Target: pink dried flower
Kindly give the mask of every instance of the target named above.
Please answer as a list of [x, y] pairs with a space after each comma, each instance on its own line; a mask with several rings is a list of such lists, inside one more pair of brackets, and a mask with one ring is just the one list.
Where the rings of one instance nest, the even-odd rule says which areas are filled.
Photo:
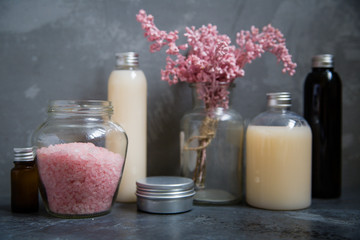
[[[261, 34], [256, 27], [251, 27], [251, 31], [241, 31], [237, 34], [236, 41], [238, 48], [231, 44], [230, 38], [226, 35], [220, 35], [215, 25], [208, 24], [197, 29], [193, 26], [191, 28], [187, 27], [184, 35], [187, 39], [188, 44], [176, 45], [176, 40], [178, 40], [178, 31], [169, 32], [161, 31], [155, 26], [152, 15], [147, 15], [144, 10], [140, 10], [136, 17], [138, 22], [140, 22], [144, 31], [144, 35], [150, 42], [154, 42], [150, 46], [150, 52], [160, 51], [164, 46], [168, 46], [166, 53], [171, 56], [167, 56], [165, 70], [161, 70], [161, 79], [171, 84], [177, 84], [179, 81], [191, 83], [204, 83], [202, 89], [197, 89], [201, 98], [205, 103], [207, 108], [228, 107], [228, 92], [224, 86], [233, 82], [236, 78], [244, 76], [245, 72], [243, 69], [246, 64], [251, 62], [255, 59], [261, 57], [264, 52], [269, 52], [273, 54], [277, 57], [278, 62], [282, 61], [284, 66], [282, 71], [291, 75], [295, 73], [296, 64], [292, 62], [291, 57], [286, 47], [285, 40], [281, 32], [270, 25], [263, 27]], [[179, 50], [189, 50], [186, 57], [181, 54]], [[174, 55], [175, 59], [170, 58]]]

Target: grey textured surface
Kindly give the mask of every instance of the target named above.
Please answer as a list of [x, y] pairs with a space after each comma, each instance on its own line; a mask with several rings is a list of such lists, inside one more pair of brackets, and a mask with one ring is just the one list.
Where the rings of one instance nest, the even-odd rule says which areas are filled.
[[101, 217], [86, 219], [59, 219], [48, 216], [43, 210], [36, 214], [27, 215], [23, 214], [12, 214], [5, 198], [0, 198], [0, 213], [1, 217], [0, 226], [0, 233], [1, 239], [52, 239], [56, 240], [75, 239], [81, 240], [104, 239], [172, 239], [186, 240], [201, 239], [249, 239], [253, 240], [272, 239], [280, 240], [285, 239], [326, 239], [337, 240], [360, 239], [360, 196], [353, 196], [348, 198], [339, 200], [315, 200], [311, 208], [297, 211], [271, 211], [256, 209], [243, 205], [213, 207], [209, 206], [195, 206], [192, 211], [183, 214], [167, 215], [148, 214], [143, 212], [138, 212], [135, 204], [115, 204], [111, 213]]
[[233, 92], [233, 106], [246, 120], [265, 110], [265, 93], [271, 91], [291, 91], [294, 97], [294, 111], [302, 114], [302, 102], [303, 82], [310, 69], [310, 59], [316, 53], [333, 53], [336, 58], [336, 68], [343, 80], [343, 120], [343, 183], [344, 191], [360, 191], [360, 179], [358, 174], [360, 166], [360, 131], [359, 124], [360, 84], [358, 70], [360, 59], [360, 2], [356, 0], [328, 0], [324, 1], [304, 0], [287, 1], [283, 0], [229, 0], [217, 1], [195, 0], [174, 1], [156, 0], [148, 1], [142, 0], [72, 1], [20, 0], [16, 1], [2, 0], [0, 4], [0, 94], [1, 123], [0, 132], [0, 190], [2, 195], [9, 195], [9, 175], [12, 164], [12, 148], [28, 145], [31, 133], [45, 118], [48, 101], [54, 99], [107, 99], [107, 79], [115, 64], [114, 53], [131, 50], [139, 52], [141, 66], [148, 78], [148, 175], [174, 175], [178, 174], [179, 158], [179, 120], [184, 113], [191, 108], [190, 89], [184, 84], [169, 87], [167, 83], [160, 80], [160, 70], [165, 64], [165, 52], [152, 54], [148, 52], [149, 43], [145, 40], [140, 26], [135, 19], [135, 15], [141, 7], [155, 16], [155, 21], [160, 29], [169, 30], [178, 29], [183, 35], [185, 26], [195, 25], [197, 27], [210, 22], [217, 25], [220, 32], [229, 35], [234, 42], [237, 31], [244, 29], [249, 29], [251, 25], [261, 27], [270, 23], [281, 30], [287, 39], [288, 48], [298, 66], [296, 75], [292, 78], [281, 73], [281, 67], [277, 64], [274, 56], [268, 54], [245, 67], [246, 76], [236, 81], [237, 85]]

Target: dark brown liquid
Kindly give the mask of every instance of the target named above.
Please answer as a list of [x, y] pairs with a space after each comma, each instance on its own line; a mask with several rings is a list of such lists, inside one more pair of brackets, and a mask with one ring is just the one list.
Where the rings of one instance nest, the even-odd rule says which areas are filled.
[[22, 162], [20, 163], [15, 163], [15, 167], [11, 171], [11, 208], [13, 212], [23, 213], [28, 212], [34, 212], [38, 211], [38, 175], [37, 170], [35, 165], [34, 167], [34, 162]]
[[314, 68], [312, 72], [306, 78], [304, 89], [304, 116], [310, 125], [312, 130], [313, 149], [312, 150], [312, 196], [316, 198], [336, 198], [340, 196], [341, 192], [341, 148], [342, 104], [342, 90], [341, 81], [337, 73], [330, 68]]

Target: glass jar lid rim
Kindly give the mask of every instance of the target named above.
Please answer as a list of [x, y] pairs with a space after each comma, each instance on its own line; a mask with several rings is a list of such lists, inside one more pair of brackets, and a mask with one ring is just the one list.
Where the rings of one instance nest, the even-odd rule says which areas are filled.
[[54, 112], [77, 112], [86, 113], [91, 112], [91, 113], [95, 112], [104, 113], [111, 113], [113, 112], [113, 108], [110, 101], [102, 100], [52, 100], [51, 102], [50, 100], [48, 111], [49, 113]]

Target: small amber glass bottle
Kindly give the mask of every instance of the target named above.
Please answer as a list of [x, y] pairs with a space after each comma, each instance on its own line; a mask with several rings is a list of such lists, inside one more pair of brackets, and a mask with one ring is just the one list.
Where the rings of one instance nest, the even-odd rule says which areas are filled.
[[35, 163], [34, 156], [34, 152], [32, 147], [27, 148], [14, 148], [14, 166], [11, 171], [11, 208], [13, 212], [23, 213], [26, 212], [34, 212], [38, 211], [38, 175]]

